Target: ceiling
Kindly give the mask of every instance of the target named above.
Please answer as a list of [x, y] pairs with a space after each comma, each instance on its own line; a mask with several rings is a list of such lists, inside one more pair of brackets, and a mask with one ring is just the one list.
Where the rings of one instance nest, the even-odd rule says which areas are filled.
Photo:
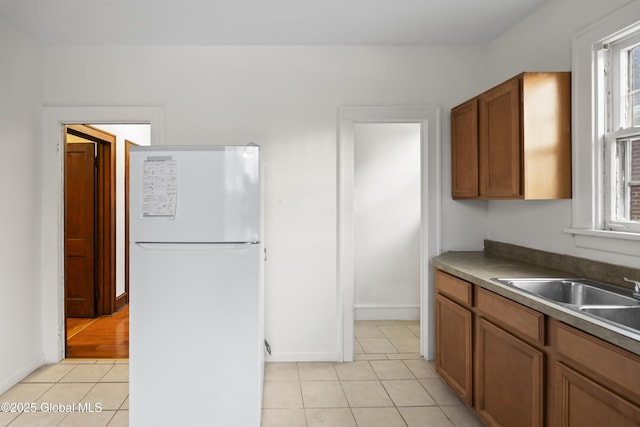
[[80, 46], [174, 45], [475, 45], [489, 43], [547, 0], [231, 0], [0, 0], [0, 18], [10, 23], [20, 31], [47, 45]]

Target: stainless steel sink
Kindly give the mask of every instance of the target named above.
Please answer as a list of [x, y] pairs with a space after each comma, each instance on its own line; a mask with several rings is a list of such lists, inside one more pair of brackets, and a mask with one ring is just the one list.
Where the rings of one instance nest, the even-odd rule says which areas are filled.
[[512, 286], [530, 293], [552, 301], [567, 305], [576, 306], [640, 306], [640, 300], [624, 294], [625, 290], [615, 288], [611, 286], [604, 284], [582, 279], [515, 278], [500, 278], [496, 281]]
[[627, 327], [636, 330], [640, 330], [640, 306], [612, 307], [593, 307], [586, 306], [578, 308], [580, 311]]
[[626, 289], [585, 279], [549, 278], [496, 278], [497, 282], [508, 285], [565, 307], [573, 311], [581, 313], [593, 319], [604, 323], [611, 329], [622, 333], [629, 334], [636, 339], [640, 339], [640, 299], [634, 298], [634, 292]]

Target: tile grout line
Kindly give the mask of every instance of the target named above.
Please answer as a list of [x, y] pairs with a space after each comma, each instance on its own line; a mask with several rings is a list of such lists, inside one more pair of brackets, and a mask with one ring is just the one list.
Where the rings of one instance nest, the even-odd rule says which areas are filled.
[[309, 421], [307, 415], [306, 407], [305, 403], [304, 394], [302, 391], [302, 381], [300, 373], [300, 362], [296, 362], [296, 371], [298, 380], [298, 384], [302, 403], [302, 410], [305, 422], [305, 425], [308, 427], [309, 423]]

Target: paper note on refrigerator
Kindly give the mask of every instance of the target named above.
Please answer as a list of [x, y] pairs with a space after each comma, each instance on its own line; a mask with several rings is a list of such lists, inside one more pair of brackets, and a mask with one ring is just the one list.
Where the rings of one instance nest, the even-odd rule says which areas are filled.
[[176, 161], [169, 156], [151, 156], [144, 160], [142, 170], [142, 185], [141, 212], [143, 218], [155, 218], [174, 219], [176, 211], [177, 189], [178, 169]]

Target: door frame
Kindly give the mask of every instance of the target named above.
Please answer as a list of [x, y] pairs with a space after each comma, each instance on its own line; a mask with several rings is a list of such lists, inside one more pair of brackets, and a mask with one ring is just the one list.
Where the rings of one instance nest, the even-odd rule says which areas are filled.
[[41, 287], [43, 358], [45, 363], [56, 363], [63, 359], [65, 350], [64, 315], [64, 201], [63, 197], [64, 167], [64, 125], [78, 123], [107, 124], [149, 124], [151, 131], [151, 145], [158, 145], [162, 144], [164, 107], [152, 106], [145, 107], [109, 106], [73, 106], [67, 107], [51, 106], [43, 108], [43, 123], [40, 165], [41, 177], [41, 260], [42, 266]]
[[439, 254], [441, 250], [441, 182], [441, 115], [439, 107], [368, 107], [346, 106], [338, 108], [338, 211], [337, 238], [338, 242], [337, 261], [338, 272], [337, 283], [338, 344], [340, 361], [352, 361], [354, 354], [354, 309], [355, 277], [354, 267], [355, 259], [353, 195], [354, 197], [354, 124], [359, 123], [419, 123], [421, 127], [421, 202], [420, 289], [420, 354], [430, 361], [435, 353], [434, 298], [433, 273], [429, 263], [431, 258]]
[[124, 193], [124, 238], [125, 242], [124, 255], [125, 285], [125, 300], [123, 304], [129, 304], [129, 269], [130, 271], [129, 257], [130, 245], [128, 244], [129, 240], [130, 220], [129, 214], [130, 198], [130, 151], [132, 146], [138, 146], [137, 143], [125, 139], [124, 144], [125, 151], [124, 156]]

